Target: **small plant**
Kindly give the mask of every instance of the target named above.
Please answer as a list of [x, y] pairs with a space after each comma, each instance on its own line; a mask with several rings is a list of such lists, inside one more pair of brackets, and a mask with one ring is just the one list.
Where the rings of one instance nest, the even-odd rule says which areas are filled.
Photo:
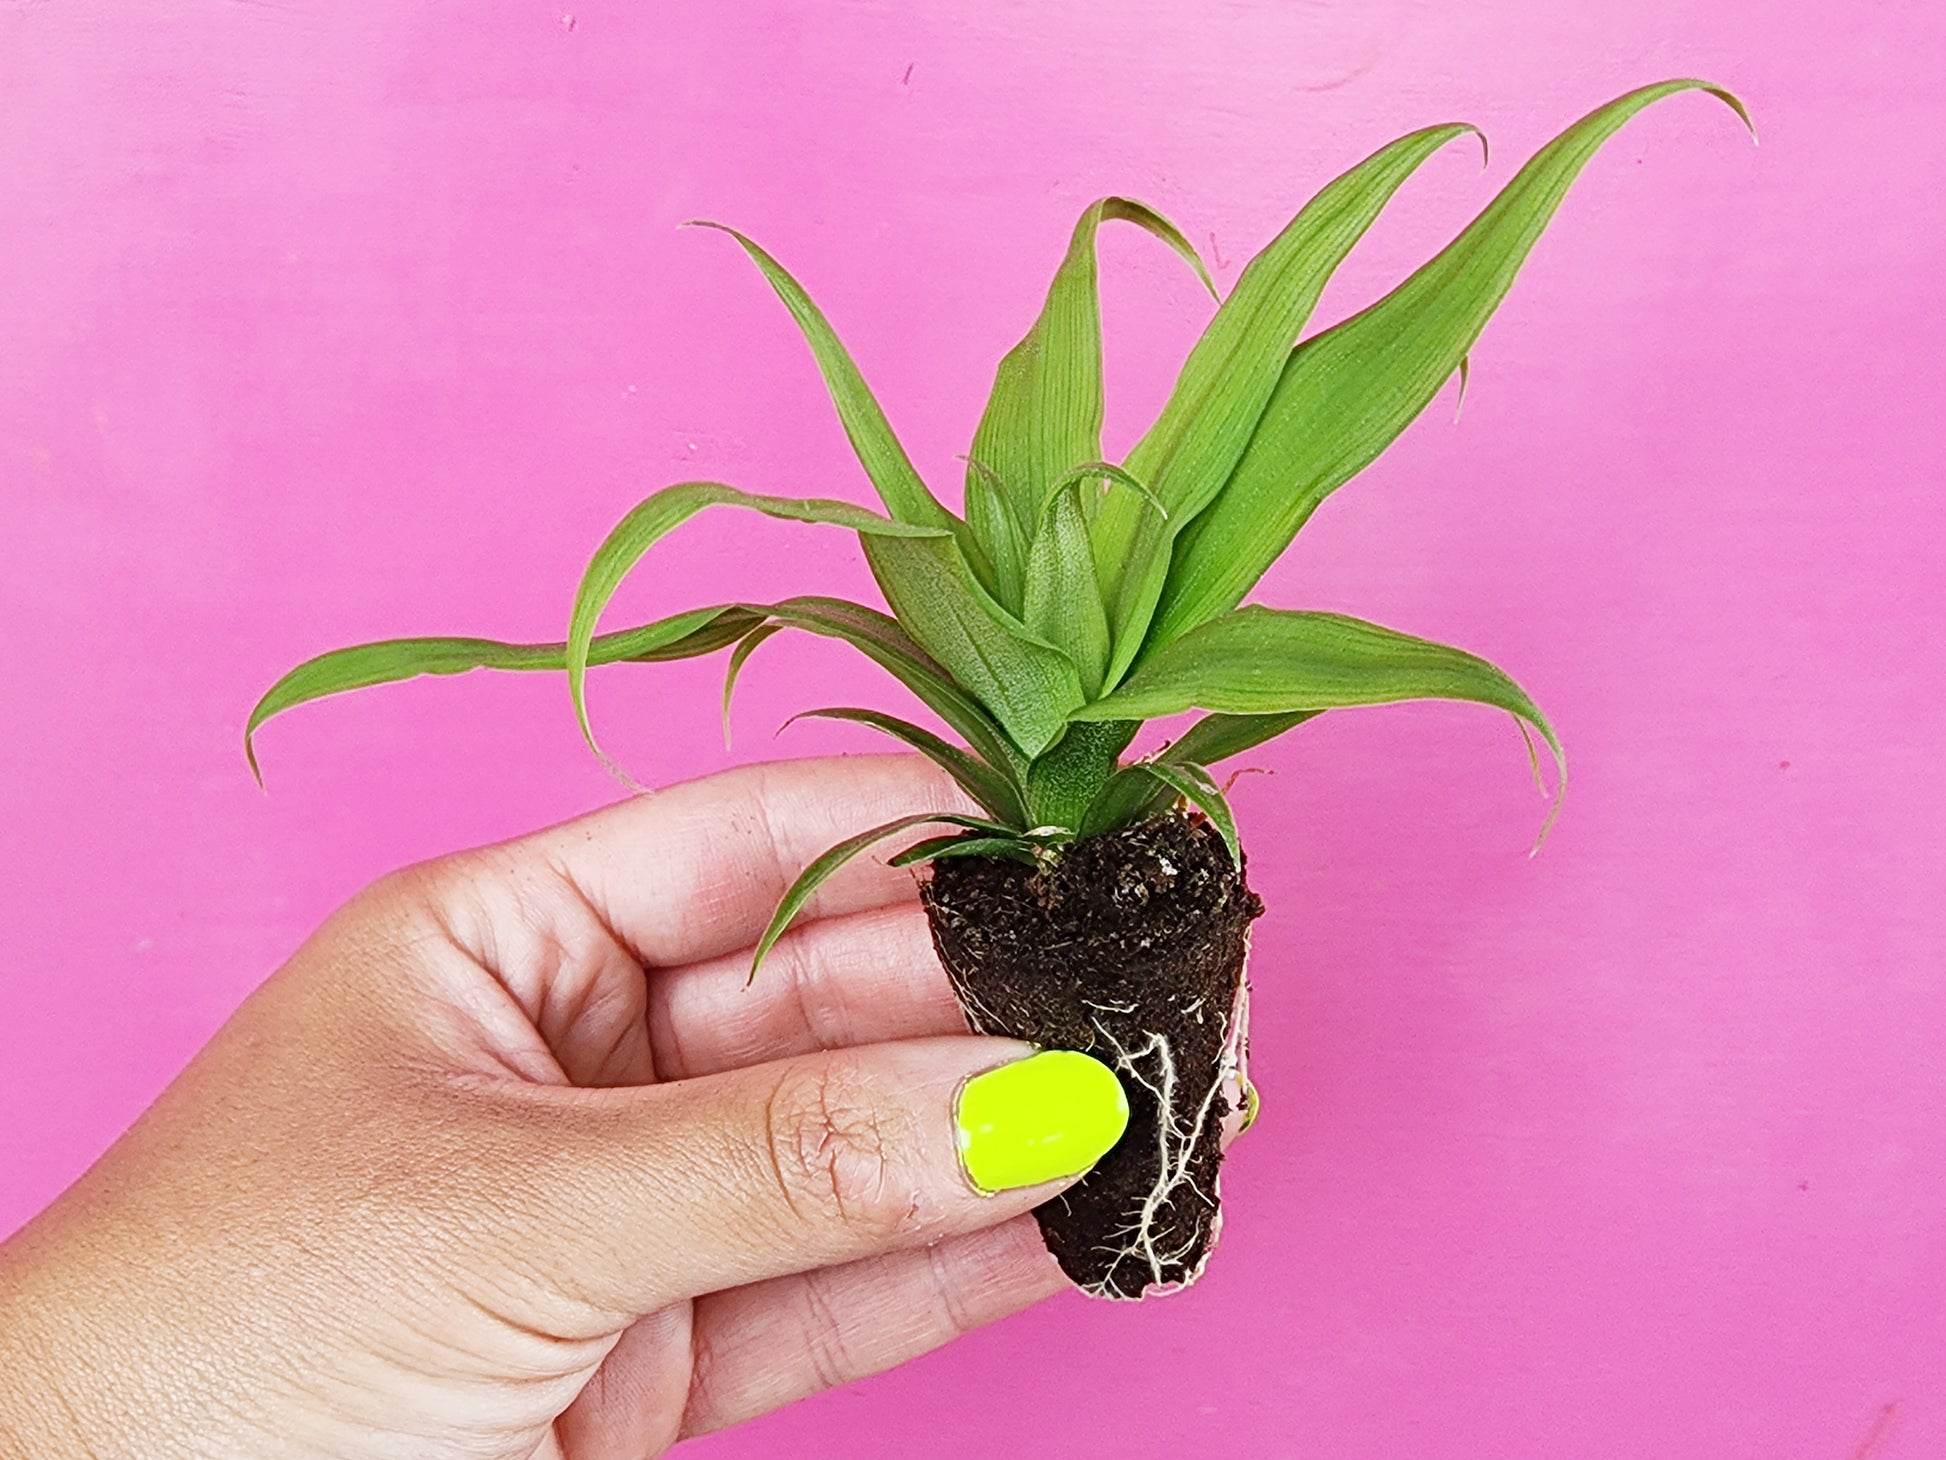
[[[1092, 1052], [1116, 1066], [1132, 1099], [1129, 1134], [1086, 1179], [1039, 1212], [1051, 1247], [1075, 1280], [1101, 1296], [1134, 1297], [1193, 1281], [1215, 1240], [1221, 1131], [1255, 1101], [1243, 1072], [1248, 924], [1262, 909], [1245, 884], [1236, 824], [1211, 768], [1330, 709], [1429, 698], [1473, 701], [1507, 711], [1548, 745], [1565, 786], [1562, 746], [1534, 701], [1504, 672], [1470, 653], [1342, 615], [1247, 605], [1241, 601], [1327, 496], [1372, 461], [1468, 362], [1468, 352], [1584, 162], [1632, 115], [1666, 95], [1701, 88], [1747, 117], [1733, 95], [1698, 80], [1675, 80], [1634, 91], [1589, 114], [1541, 150], [1451, 244], [1375, 305], [1298, 342], [1328, 277], [1399, 187], [1429, 155], [1475, 128], [1432, 126], [1392, 142], [1326, 186], [1244, 270], [1189, 356], [1160, 415], [1120, 464], [1101, 460], [1102, 377], [1095, 238], [1103, 222], [1131, 222], [1171, 246], [1217, 294], [1192, 245], [1156, 211], [1125, 197], [1102, 198], [1082, 213], [1035, 324], [1003, 360], [966, 461], [963, 517], [949, 511], [918, 476], [837, 335], [798, 283], [753, 241], [731, 230], [800, 326], [885, 514], [838, 501], [752, 495], [711, 481], [668, 486], [629, 511], [596, 552], [578, 588], [565, 643], [525, 644], [450, 638], [396, 640], [339, 650], [301, 664], [271, 688], [249, 717], [245, 748], [271, 715], [328, 694], [414, 676], [479, 668], [564, 670], [583, 736], [596, 747], [584, 693], [590, 665], [677, 659], [730, 649], [723, 707], [753, 650], [787, 627], [847, 641], [905, 684], [963, 743], [878, 710], [839, 706], [803, 712], [873, 726], [940, 764], [986, 813], [902, 817], [829, 849], [789, 889], [755, 951], [751, 975], [818, 886], [849, 858], [928, 823], [943, 828], [890, 859], [933, 867], [922, 894], [943, 962], [974, 1028]], [[716, 505], [855, 530], [892, 613], [828, 597], [717, 604], [618, 632], [596, 633], [604, 606], [645, 551], [690, 516]], [[1122, 760], [1143, 721], [1194, 709], [1208, 712], [1156, 755]]]

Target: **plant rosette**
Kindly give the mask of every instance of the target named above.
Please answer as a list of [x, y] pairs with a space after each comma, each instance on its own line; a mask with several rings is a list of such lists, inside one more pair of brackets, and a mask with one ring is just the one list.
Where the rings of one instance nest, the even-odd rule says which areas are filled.
[[[1422, 128], [1382, 148], [1325, 186], [1248, 265], [1225, 298], [1180, 230], [1144, 203], [1108, 196], [1083, 211], [1032, 328], [1004, 358], [966, 459], [962, 515], [950, 511], [919, 476], [832, 326], [795, 279], [754, 241], [728, 228], [798, 323], [884, 513], [843, 501], [756, 495], [714, 482], [680, 482], [643, 499], [605, 538], [582, 576], [562, 643], [416, 637], [339, 649], [298, 665], [270, 688], [248, 718], [246, 754], [266, 719], [310, 699], [409, 677], [484, 668], [564, 671], [582, 735], [600, 755], [585, 699], [589, 667], [729, 652], [722, 708], [755, 648], [786, 628], [839, 639], [893, 674], [958, 740], [884, 711], [843, 705], [803, 712], [876, 728], [940, 764], [985, 814], [943, 810], [865, 830], [816, 858], [787, 892], [753, 954], [752, 976], [820, 884], [849, 859], [903, 843], [891, 862], [928, 869], [921, 897], [952, 986], [974, 1029], [1092, 1053], [1117, 1070], [1131, 1104], [1125, 1136], [1084, 1178], [1038, 1211], [1051, 1251], [1086, 1292], [1120, 1299], [1178, 1290], [1202, 1272], [1218, 1230], [1221, 1147], [1256, 1106], [1245, 1070], [1249, 923], [1264, 909], [1247, 885], [1235, 821], [1212, 769], [1327, 711], [1434, 697], [1500, 708], [1551, 751], [1558, 777], [1543, 837], [1566, 787], [1562, 744], [1532, 698], [1505, 673], [1472, 653], [1343, 615], [1242, 602], [1326, 497], [1372, 462], [1456, 374], [1463, 393], [1470, 351], [1574, 179], [1603, 142], [1644, 107], [1680, 91], [1708, 91], [1749, 121], [1728, 91], [1687, 78], [1637, 89], [1588, 114], [1536, 153], [1452, 242], [1374, 305], [1307, 337], [1304, 328], [1332, 272], [1421, 162], [1475, 128], [1459, 123]], [[715, 505], [854, 530], [891, 612], [824, 596], [712, 605], [616, 632], [596, 628], [622, 579], [662, 536]], [[1119, 464], [1101, 459], [1102, 365], [1095, 236], [1106, 221], [1133, 223], [1180, 254], [1219, 302], [1158, 417]], [[1124, 758], [1144, 721], [1194, 710], [1204, 714], [1158, 753]]]

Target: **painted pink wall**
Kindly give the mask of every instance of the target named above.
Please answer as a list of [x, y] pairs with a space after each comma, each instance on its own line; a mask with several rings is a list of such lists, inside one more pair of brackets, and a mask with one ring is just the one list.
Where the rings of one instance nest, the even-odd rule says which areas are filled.
[[[1711, 102], [1684, 97], [1641, 118], [1596, 161], [1480, 347], [1463, 425], [1442, 406], [1325, 512], [1262, 589], [1267, 601], [1346, 609], [1486, 651], [1519, 675], [1557, 719], [1577, 767], [1567, 812], [1541, 858], [1523, 856], [1542, 811], [1504, 719], [1451, 706], [1345, 712], [1269, 751], [1236, 791], [1262, 892], [1256, 1052], [1269, 1113], [1231, 1163], [1226, 1245], [1201, 1289], [1140, 1311], [1063, 1300], [907, 1369], [696, 1447], [698, 1455], [1128, 1455], [1933, 1457], [1946, 1452], [1946, 948], [1938, 631], [1946, 565], [1941, 11], [1916, 3], [1162, 0], [398, 4], [17, 1], [0, 8], [0, 920], [0, 1231], [10, 1230], [73, 1178], [330, 906], [383, 868], [591, 808], [615, 793], [578, 747], [558, 681], [473, 678], [411, 685], [301, 712], [267, 732], [268, 798], [244, 774], [238, 727], [256, 692], [294, 659], [339, 642], [417, 630], [553, 637], [579, 564], [612, 520], [649, 487], [696, 474], [779, 492], [866, 493], [787, 318], [727, 241], [674, 226], [700, 213], [750, 228], [806, 279], [848, 338], [924, 471], [951, 478], [998, 356], [1028, 321], [1075, 211], [1111, 188], [1151, 198], [1213, 250], [1225, 282], [1309, 191], [1392, 134], [1454, 116], [1484, 124], [1497, 149], [1487, 177], [1463, 148], [1433, 160], [1332, 288], [1327, 315], [1355, 307], [1446, 237], [1554, 128], [1628, 85], [1693, 72], [1736, 87], [1758, 115], [1760, 151]], [[743, 758], [869, 745], [847, 728], [769, 729], [805, 703], [901, 697], [834, 647], [780, 641], [752, 668], [730, 757], [714, 726], [714, 664], [608, 675], [596, 691], [608, 743], [646, 775], [685, 778]], [[869, 590], [843, 534], [705, 518], [625, 594], [643, 612], [757, 591]], [[1145, 239], [1105, 242], [1111, 448], [1129, 443], [1208, 310], [1176, 265]]]

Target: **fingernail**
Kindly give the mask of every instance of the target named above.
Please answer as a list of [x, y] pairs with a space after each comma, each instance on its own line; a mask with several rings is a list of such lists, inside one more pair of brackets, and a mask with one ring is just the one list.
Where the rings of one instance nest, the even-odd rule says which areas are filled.
[[1046, 1051], [978, 1075], [962, 1085], [955, 1109], [959, 1153], [964, 1172], [976, 1190], [991, 1193], [1079, 1175], [1101, 1158], [1120, 1138], [1128, 1122], [1128, 1104], [1119, 1080], [1107, 1065], [1081, 1052]]

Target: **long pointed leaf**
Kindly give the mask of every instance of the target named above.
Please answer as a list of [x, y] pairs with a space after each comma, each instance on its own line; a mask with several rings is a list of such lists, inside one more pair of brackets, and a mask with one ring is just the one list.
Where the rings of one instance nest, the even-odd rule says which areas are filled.
[[[993, 719], [886, 614], [845, 600], [805, 596], [773, 604], [725, 605], [691, 610], [647, 625], [600, 635], [590, 642], [587, 663], [652, 662], [699, 656], [742, 641], [765, 627], [790, 627], [846, 642], [889, 672], [973, 746], [978, 758], [1005, 782], [1009, 807], [1024, 795], [1025, 761]], [[246, 751], [254, 775], [258, 772], [253, 735], [271, 717], [305, 702], [348, 691], [429, 674], [452, 674], [480, 668], [532, 671], [566, 670], [568, 659], [567, 643], [508, 643], [486, 639], [449, 637], [393, 640], [335, 650], [297, 666], [276, 682], [253, 709], [246, 726]]]
[[[1195, 249], [1173, 224], [1145, 204], [1124, 197], [1106, 197], [1090, 205], [1079, 218], [1038, 318], [1020, 342], [1002, 359], [970, 453], [970, 463], [990, 470], [1005, 487], [1017, 522], [1038, 523], [1053, 484], [1069, 470], [1100, 455], [1099, 435], [1103, 416], [1102, 363], [1096, 236], [1103, 221], [1130, 221], [1159, 238], [1190, 262], [1214, 296], [1216, 290]], [[967, 505], [968, 523], [997, 564], [1003, 525], [974, 483], [978, 471], [969, 464]], [[1007, 608], [1021, 609], [1020, 586], [997, 573], [999, 595]]]
[[893, 675], [966, 740], [986, 763], [1003, 773], [1017, 790], [1024, 785], [1026, 760], [991, 715], [907, 634], [895, 619], [872, 609], [844, 600], [819, 597], [801, 597], [764, 607], [762, 611], [793, 627], [848, 643]]
[[736, 644], [727, 663], [721, 697], [721, 717], [724, 742], [727, 749], [732, 744], [732, 706], [736, 685], [748, 660], [758, 647], [783, 629], [784, 624], [768, 623], [753, 629]]
[[1100, 692], [1108, 661], [1110, 642], [1108, 622], [1096, 582], [1095, 566], [1077, 482], [1049, 497], [1028, 554], [1023, 615], [1028, 630], [1063, 651], [1079, 674], [1083, 694], [1092, 697]]
[[944, 530], [895, 522], [850, 503], [824, 499], [800, 499], [753, 495], [715, 482], [690, 482], [664, 488], [642, 501], [618, 523], [593, 555], [576, 592], [568, 637], [567, 676], [577, 720], [588, 745], [600, 754], [586, 708], [585, 681], [588, 653], [601, 612], [632, 567], [657, 540], [704, 509], [718, 505], [737, 506], [780, 519], [843, 526], [867, 536], [946, 538]]
[[969, 457], [965, 494], [968, 528], [980, 542], [992, 571], [992, 591], [1003, 605], [1016, 611], [1023, 598], [1029, 531], [1016, 518], [1009, 491], [994, 471]]
[[1601, 143], [1641, 110], [1659, 99], [1687, 90], [1706, 90], [1749, 121], [1736, 97], [1706, 82], [1685, 78], [1631, 92], [1581, 119], [1535, 155], [1455, 241], [1375, 305], [1304, 342], [1291, 354], [1246, 451], [1216, 501], [1182, 531], [1147, 641], [1156, 646], [1238, 603], [1328, 494], [1375, 459], [1423, 409], [1462, 363], [1573, 181]]
[[970, 856], [994, 856], [1025, 863], [1031, 866], [1038, 863], [1032, 846], [1014, 837], [967, 837], [954, 835], [927, 839], [888, 859], [888, 865], [899, 867], [915, 865], [921, 862]]
[[822, 718], [863, 724], [896, 738], [938, 764], [987, 811], [1001, 822], [1026, 829], [1025, 808], [1018, 791], [1004, 773], [920, 726], [879, 711], [855, 707], [834, 707], [804, 711], [791, 717], [787, 725], [799, 719]]
[[[1323, 713], [1316, 710], [1303, 710], [1277, 714], [1207, 714], [1153, 757], [1154, 763], [1208, 765], [1254, 748]], [[1118, 772], [1091, 806], [1083, 824], [1095, 831], [1132, 823], [1159, 812], [1174, 793], [1152, 777], [1125, 779]]]
[[[567, 643], [512, 643], [472, 637], [423, 637], [382, 641], [333, 650], [297, 665], [270, 687], [249, 714], [245, 734], [246, 756], [253, 775], [262, 783], [253, 737], [268, 719], [298, 705], [340, 693], [426, 675], [450, 675], [483, 668], [518, 671], [557, 671], [567, 668]], [[651, 624], [597, 636], [588, 644], [588, 664], [658, 661], [705, 655], [741, 638], [762, 621], [761, 614], [733, 604], [686, 611]]]
[[1218, 787], [1205, 766], [1188, 762], [1157, 759], [1137, 762], [1122, 768], [1101, 788], [1082, 820], [1082, 835], [1093, 835], [1144, 820], [1159, 813], [1180, 797], [1205, 813], [1222, 837], [1234, 863], [1242, 859], [1234, 817], [1222, 789]]
[[1565, 754], [1558, 739], [1535, 703], [1511, 678], [1488, 661], [1461, 650], [1337, 614], [1278, 610], [1252, 605], [1209, 620], [1151, 654], [1117, 691], [1074, 712], [1075, 720], [1146, 719], [1197, 707], [1232, 714], [1274, 714], [1434, 698], [1477, 702], [1505, 710], [1538, 731], [1554, 755], [1562, 789], [1566, 778]]
[[1217, 830], [1230, 854], [1233, 863], [1241, 863], [1241, 848], [1233, 813], [1223, 792], [1205, 767], [1190, 763], [1172, 763], [1164, 761], [1148, 761], [1131, 767], [1135, 772], [1155, 778], [1205, 814]]
[[1160, 753], [1157, 759], [1165, 762], [1209, 765], [1256, 747], [1323, 712], [1307, 709], [1275, 714], [1210, 714], [1199, 720]]
[[895, 520], [962, 532], [964, 526], [938, 502], [915, 470], [859, 370], [824, 315], [797, 281], [769, 254], [741, 231], [710, 220], [692, 220], [691, 225], [726, 233], [740, 245], [770, 283], [808, 342], [854, 451]]
[[1168, 514], [1158, 519], [1127, 499], [1104, 501], [1094, 520], [1094, 543], [1116, 642], [1108, 682], [1116, 683], [1137, 652], [1168, 571], [1171, 543], [1180, 529], [1214, 498], [1241, 457], [1292, 347], [1332, 273], [1405, 180], [1436, 150], [1474, 129], [1460, 123], [1426, 128], [1393, 142], [1327, 185], [1249, 265], [1189, 356], [1160, 416], [1127, 457], [1126, 466], [1161, 498]]
[[862, 539], [868, 561], [899, 622], [950, 675], [997, 718], [1015, 744], [1031, 759], [1060, 735], [1069, 710], [1083, 702], [1082, 686], [1074, 664], [1063, 652], [1035, 636], [986, 595], [950, 539], [867, 536]]
[[1007, 828], [953, 813], [927, 813], [897, 818], [840, 842], [814, 859], [786, 891], [754, 951], [750, 977], [753, 981], [762, 962], [820, 886], [847, 863], [877, 843], [911, 828], [930, 823], [943, 823], [1005, 835]]

